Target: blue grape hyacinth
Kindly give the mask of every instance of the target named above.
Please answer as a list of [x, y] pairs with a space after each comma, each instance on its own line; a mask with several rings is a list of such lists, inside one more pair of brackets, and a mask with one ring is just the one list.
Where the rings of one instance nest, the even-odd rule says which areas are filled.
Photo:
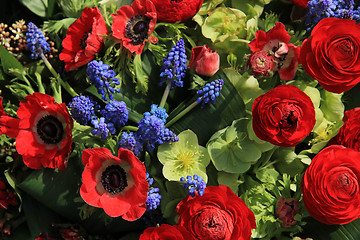
[[101, 117], [100, 120], [96, 117], [92, 117], [91, 123], [93, 124], [94, 128], [91, 132], [93, 135], [100, 136], [102, 140], [107, 139], [105, 138], [109, 135], [109, 131], [112, 135], [113, 134], [117, 131], [112, 123], [106, 123], [104, 117]]
[[186, 64], [187, 60], [187, 58], [185, 50], [185, 43], [183, 39], [180, 39], [171, 49], [168, 54], [163, 60], [164, 64], [161, 69], [161, 75], [160, 73], [161, 80], [159, 83], [160, 87], [161, 86], [165, 83], [172, 80], [172, 86], [182, 87], [183, 86], [183, 82], [182, 80], [185, 76], [185, 72], [187, 68]]
[[145, 117], [147, 115], [154, 115], [160, 119], [165, 123], [166, 123], [166, 118], [167, 120], [168, 114], [166, 113], [166, 109], [163, 108], [155, 104], [152, 104], [151, 106], [151, 110], [150, 112], [146, 112], [144, 113]]
[[223, 79], [217, 79], [217, 80], [210, 82], [212, 83], [207, 83], [203, 88], [197, 91], [197, 93], [199, 96], [197, 100], [195, 100], [199, 103], [202, 102], [202, 107], [206, 104], [214, 104], [216, 101], [216, 97], [218, 97], [224, 83]]
[[129, 109], [128, 111], [126, 104], [126, 103], [122, 101], [113, 100], [106, 104], [105, 109], [101, 110], [100, 112], [105, 118], [107, 122], [112, 122], [116, 128], [123, 127], [128, 120]]
[[146, 173], [146, 180], [148, 181], [149, 187], [148, 193], [147, 195], [147, 199], [146, 203], [147, 211], [151, 210], [155, 210], [160, 204], [161, 196], [159, 193], [159, 188], [154, 187], [150, 186], [154, 183], [154, 179], [150, 177], [148, 173]]
[[358, 22], [360, 21], [360, 15], [359, 2], [352, 0], [310, 0], [307, 5], [308, 11], [305, 18], [305, 24], [308, 26], [307, 31], [311, 31], [311, 30], [321, 19], [326, 18], [333, 17], [343, 19], [352, 19]]
[[135, 156], [138, 156], [141, 152], [143, 150], [143, 146], [139, 139], [138, 138], [137, 134], [135, 134], [132, 132], [129, 133], [123, 132], [120, 140], [118, 144], [119, 148], [122, 148], [127, 149], [133, 152]]
[[109, 69], [110, 67], [109, 65], [105, 64], [101, 61], [97, 62], [98, 61], [94, 60], [87, 64], [87, 74], [90, 80], [90, 82], [94, 84], [98, 91], [98, 94], [101, 94], [102, 98], [104, 101], [108, 101], [107, 95], [111, 101], [112, 99], [113, 101], [113, 93], [120, 93], [120, 89], [114, 87], [120, 85], [119, 79], [115, 78], [116, 75], [114, 71]]
[[94, 111], [96, 107], [95, 103], [90, 97], [81, 95], [82, 96], [76, 96], [69, 102], [68, 107], [70, 110], [71, 115], [73, 119], [75, 119], [78, 123], [82, 125], [86, 125], [91, 119], [91, 117], [95, 115]]
[[180, 181], [184, 183], [184, 188], [189, 190], [187, 194], [193, 197], [194, 197], [196, 193], [201, 196], [203, 195], [206, 187], [206, 182], [203, 181], [203, 178], [197, 175], [193, 175], [193, 177], [189, 176], [186, 177], [186, 180], [184, 177], [180, 178]]
[[48, 52], [50, 52], [50, 46], [45, 37], [43, 33], [34, 23], [30, 22], [29, 22], [27, 26], [27, 30], [26, 35], [27, 46], [31, 52], [30, 58], [34, 59], [38, 58], [40, 54]]

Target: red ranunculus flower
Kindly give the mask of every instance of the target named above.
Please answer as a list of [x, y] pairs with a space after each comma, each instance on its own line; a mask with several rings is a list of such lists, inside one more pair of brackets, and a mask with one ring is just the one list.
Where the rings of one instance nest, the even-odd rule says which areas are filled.
[[330, 140], [329, 144], [335, 144], [342, 145], [346, 147], [351, 148], [357, 151], [360, 151], [360, 140], [359, 142], [360, 136], [360, 109], [359, 107], [354, 109], [346, 111], [343, 118], [344, 124], [339, 130], [338, 134], [332, 139]]
[[298, 60], [300, 52], [300, 48], [292, 44], [287, 43], [292, 39], [286, 30], [284, 25], [280, 22], [276, 22], [275, 26], [267, 32], [259, 30], [255, 33], [255, 38], [249, 44], [251, 51], [265, 51], [273, 54], [277, 62], [276, 67], [282, 80], [289, 80], [293, 79], [298, 68]]
[[206, 45], [202, 46], [200, 46], [192, 48], [192, 51], [189, 63], [189, 68], [194, 69], [197, 74], [209, 77], [213, 76], [219, 69], [220, 61], [220, 57], [218, 53], [214, 50], [211, 49]]
[[42, 167], [57, 168], [64, 171], [71, 151], [72, 137], [73, 121], [64, 103], [59, 104], [55, 102], [54, 98], [48, 95], [40, 93], [35, 93], [27, 96], [23, 102], [21, 102], [17, 112], [18, 119], [13, 118], [6, 116], [0, 117], [0, 132], [12, 137], [16, 137], [16, 150], [22, 157], [24, 162], [29, 168], [38, 169]]
[[286, 147], [292, 147], [296, 145], [311, 132], [315, 124], [315, 111], [313, 103], [309, 97], [295, 86], [289, 85], [280, 85], [255, 99], [252, 109], [253, 119], [253, 129], [256, 135], [261, 139], [269, 142], [275, 145]]
[[156, 9], [158, 16], [158, 21], [163, 22], [167, 22], [172, 23], [179, 22], [177, 21], [183, 22], [192, 17], [199, 11], [203, 3], [203, 0], [152, 0], [156, 8]]
[[145, 44], [145, 41], [150, 35], [154, 30], [157, 18], [156, 10], [154, 4], [149, 0], [136, 0], [129, 6], [123, 6], [118, 10], [116, 14], [112, 14], [113, 20], [112, 29], [114, 37], [122, 41], [123, 46], [131, 52], [135, 52], [137, 54], [141, 54]]
[[146, 229], [140, 237], [139, 240], [167, 240], [165, 239], [172, 240], [191, 240], [192, 236], [189, 231], [185, 228], [179, 225], [176, 225], [172, 226], [167, 224], [163, 224], [159, 227], [150, 227]]
[[336, 224], [346, 224], [360, 217], [360, 181], [360, 153], [352, 149], [338, 145], [334, 145], [325, 148], [316, 155], [307, 169], [303, 177], [301, 187], [303, 194], [303, 199], [305, 206], [312, 217], [321, 222], [329, 225]]
[[217, 186], [210, 186], [206, 187], [205, 192], [202, 196], [196, 195], [195, 197], [187, 196], [178, 204], [176, 211], [180, 216], [177, 223], [189, 230], [193, 237], [193, 239], [202, 240], [215, 240], [219, 239], [228, 240], [249, 240], [251, 237], [251, 229], [256, 229], [255, 217], [253, 213], [238, 196], [235, 195], [229, 187], [223, 185]]
[[259, 50], [261, 51], [256, 51], [251, 54], [248, 59], [247, 64], [246, 66], [249, 71], [250, 74], [256, 77], [270, 77], [273, 75], [274, 65], [274, 57], [269, 53], [265, 51]]
[[295, 5], [303, 8], [307, 8], [307, 5], [310, 0], [291, 0], [291, 2]]
[[300, 61], [304, 69], [312, 78], [316, 79], [325, 90], [336, 93], [340, 93], [349, 90], [357, 84], [360, 80], [360, 24], [356, 24], [356, 20], [332, 18], [324, 18], [312, 29], [311, 37], [303, 42], [300, 55]]
[[95, 56], [102, 48], [104, 44], [103, 40], [103, 36], [109, 34], [103, 17], [99, 9], [96, 7], [94, 8], [85, 8], [80, 18], [78, 19], [68, 28], [66, 37], [62, 43], [63, 49], [59, 56], [60, 60], [65, 61], [65, 67], [66, 71], [74, 70], [90, 62]]
[[134, 154], [129, 150], [120, 148], [118, 152], [118, 157], [112, 155], [109, 149], [103, 148], [95, 148], [91, 149], [85, 149], [82, 154], [82, 161], [85, 168], [82, 174], [82, 185], [80, 189], [80, 194], [85, 202], [92, 206], [104, 209], [105, 213], [112, 217], [121, 217], [128, 221], [133, 221], [138, 219], [144, 214], [146, 207], [147, 194], [149, 187], [146, 177], [146, 170], [144, 164], [136, 158]]
[[296, 219], [295, 221], [294, 216], [300, 212], [300, 205], [298, 200], [296, 199], [285, 199], [284, 197], [280, 197], [280, 198], [277, 203], [276, 208], [276, 214], [279, 218], [281, 221], [283, 226], [286, 227], [290, 227], [296, 223]]

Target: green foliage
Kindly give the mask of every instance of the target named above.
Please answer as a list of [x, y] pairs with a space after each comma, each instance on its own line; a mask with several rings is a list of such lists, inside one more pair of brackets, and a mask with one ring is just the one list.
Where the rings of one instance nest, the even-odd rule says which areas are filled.
[[60, 3], [60, 5], [62, 9], [65, 16], [69, 18], [76, 18], [76, 19], [80, 17], [84, 8], [87, 7], [94, 7], [98, 5], [98, 1], [96, 0], [61, 0]]
[[52, 16], [53, 13], [55, 9], [56, 4], [56, 0], [18, 0], [31, 11], [35, 14], [41, 17], [47, 17]]

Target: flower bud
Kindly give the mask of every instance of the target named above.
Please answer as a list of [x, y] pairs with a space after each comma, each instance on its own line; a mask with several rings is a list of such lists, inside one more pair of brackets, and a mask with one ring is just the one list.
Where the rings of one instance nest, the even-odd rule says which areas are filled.
[[256, 77], [270, 77], [273, 75], [274, 63], [274, 59], [272, 55], [265, 51], [256, 51], [249, 56], [246, 67], [249, 69], [250, 74]]
[[295, 224], [296, 220], [295, 221], [294, 217], [298, 212], [299, 214], [300, 208], [299, 201], [296, 199], [286, 199], [282, 197], [281, 196], [277, 203], [276, 208], [276, 214], [282, 222], [283, 227], [289, 227]]
[[189, 68], [194, 69], [197, 74], [209, 77], [213, 76], [219, 69], [220, 62], [220, 58], [218, 53], [214, 50], [210, 49], [207, 45], [203, 45], [205, 46], [200, 46], [192, 48], [192, 51], [190, 60], [189, 64]]

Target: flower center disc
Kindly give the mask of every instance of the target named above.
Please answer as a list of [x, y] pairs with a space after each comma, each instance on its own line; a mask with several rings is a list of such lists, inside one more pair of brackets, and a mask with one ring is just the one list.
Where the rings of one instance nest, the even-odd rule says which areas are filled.
[[47, 115], [47, 116], [42, 117], [37, 124], [37, 132], [42, 140], [46, 143], [49, 144], [56, 144], [60, 142], [62, 140], [64, 131], [62, 123], [55, 117], [51, 115]]
[[151, 19], [149, 17], [141, 15], [136, 15], [135, 17], [131, 17], [131, 18], [128, 22], [126, 28], [126, 37], [130, 38], [135, 44], [141, 44], [148, 36], [149, 24]]
[[101, 182], [104, 188], [104, 189], [110, 193], [115, 194], [120, 192], [125, 189], [128, 185], [127, 182], [126, 173], [124, 169], [121, 166], [117, 165], [112, 165], [108, 167], [107, 167], [105, 171], [103, 173], [101, 178]]

